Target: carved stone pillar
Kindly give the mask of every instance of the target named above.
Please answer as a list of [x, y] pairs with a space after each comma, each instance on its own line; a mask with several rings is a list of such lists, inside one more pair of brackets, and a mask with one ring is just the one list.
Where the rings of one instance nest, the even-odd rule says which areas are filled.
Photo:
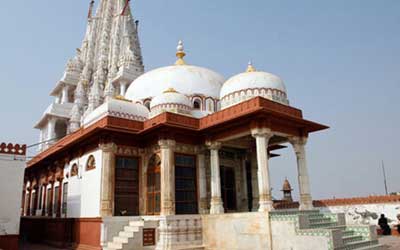
[[174, 150], [176, 143], [174, 140], [159, 140], [158, 144], [159, 144], [161, 152], [161, 215], [175, 215], [175, 175], [174, 154]]
[[47, 131], [47, 135], [46, 142], [47, 140], [46, 144], [50, 145], [54, 143], [54, 141], [49, 141], [50, 140], [56, 139], [55, 138], [55, 126], [56, 122], [55, 118], [49, 118], [48, 122]]
[[210, 210], [210, 214], [219, 214], [224, 213], [223, 202], [221, 196], [221, 190], [220, 169], [219, 154], [219, 150], [221, 147], [221, 143], [219, 142], [207, 142], [207, 145], [210, 150], [211, 175], [211, 197]]
[[255, 150], [254, 150], [250, 153], [251, 161], [251, 176], [252, 196], [252, 211], [258, 211], [259, 203], [258, 181], [258, 176], [257, 172], [258, 168], [257, 163], [257, 155]]
[[114, 205], [115, 183], [115, 166], [116, 162], [115, 155], [117, 148], [116, 144], [112, 143], [105, 144], [100, 144], [99, 147], [102, 151], [102, 166], [101, 174], [102, 172], [101, 179], [101, 192], [100, 196], [101, 201], [100, 214], [102, 216], [113, 216]]
[[299, 210], [308, 210], [313, 208], [312, 199], [310, 189], [309, 177], [308, 172], [306, 160], [306, 155], [305, 146], [307, 142], [307, 138], [293, 137], [289, 139], [289, 140], [293, 147], [296, 155], [297, 160], [298, 178], [299, 185], [300, 201], [300, 205]]
[[61, 104], [67, 103], [69, 102], [68, 91], [69, 90], [68, 85], [64, 85], [62, 89], [61, 102]]
[[256, 140], [257, 161], [258, 169], [258, 177], [259, 199], [259, 207], [258, 211], [261, 212], [269, 211], [273, 210], [273, 205], [271, 193], [270, 180], [268, 161], [268, 144], [270, 139], [273, 135], [270, 129], [262, 128], [252, 129], [252, 135]]
[[203, 148], [199, 148], [201, 149], [198, 149], [197, 159], [198, 173], [198, 178], [199, 196], [199, 200], [198, 205], [200, 214], [207, 214], [209, 213], [208, 209], [207, 198], [207, 187], [206, 170], [205, 153]]

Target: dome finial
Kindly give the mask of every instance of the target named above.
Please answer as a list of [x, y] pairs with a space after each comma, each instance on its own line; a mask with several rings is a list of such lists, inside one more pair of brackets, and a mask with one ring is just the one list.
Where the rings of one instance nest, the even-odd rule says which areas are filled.
[[246, 72], [256, 72], [256, 70], [251, 61], [249, 61], [248, 66]]
[[177, 51], [176, 55], [178, 59], [175, 64], [176, 65], [186, 65], [186, 62], [182, 59], [185, 57], [186, 53], [184, 51], [184, 46], [182, 41], [180, 40], [179, 40], [177, 48]]

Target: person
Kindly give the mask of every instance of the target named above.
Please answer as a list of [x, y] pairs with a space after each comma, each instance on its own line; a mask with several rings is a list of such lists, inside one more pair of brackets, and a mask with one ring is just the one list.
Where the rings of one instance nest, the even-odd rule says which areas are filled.
[[388, 221], [384, 214], [381, 214], [381, 216], [379, 220], [378, 219], [378, 224], [382, 230], [383, 231], [383, 235], [391, 235], [391, 229], [388, 223]]
[[397, 218], [399, 222], [399, 224], [397, 226], [397, 230], [400, 235], [400, 213], [399, 215], [398, 213]]

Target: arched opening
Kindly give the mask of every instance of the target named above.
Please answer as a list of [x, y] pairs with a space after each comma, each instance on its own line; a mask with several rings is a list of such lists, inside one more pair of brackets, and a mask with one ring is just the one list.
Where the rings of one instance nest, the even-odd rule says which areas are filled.
[[87, 172], [89, 170], [95, 169], [96, 168], [96, 164], [95, 159], [93, 155], [90, 155], [87, 161], [86, 168]]
[[150, 110], [150, 106], [151, 100], [145, 100], [143, 103], [144, 106], [149, 110]]
[[61, 120], [57, 120], [55, 124], [55, 138], [60, 139], [63, 137], [67, 134], [67, 123], [65, 121]]
[[151, 215], [155, 215], [160, 214], [161, 206], [161, 186], [160, 182], [161, 182], [160, 178], [161, 158], [157, 155], [153, 155], [150, 159], [147, 170], [147, 214]]
[[72, 168], [71, 166], [70, 176], [73, 177], [78, 175], [78, 166], [75, 162], [75, 164], [73, 164]]
[[201, 109], [201, 100], [197, 99], [196, 98], [193, 102], [193, 109], [197, 110]]

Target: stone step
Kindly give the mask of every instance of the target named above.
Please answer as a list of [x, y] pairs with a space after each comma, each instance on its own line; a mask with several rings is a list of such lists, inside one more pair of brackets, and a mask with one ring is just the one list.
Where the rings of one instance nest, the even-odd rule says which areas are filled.
[[108, 248], [121, 249], [123, 248], [123, 244], [122, 243], [112, 242], [108, 242], [107, 246]]
[[125, 226], [124, 229], [124, 231], [129, 232], [139, 232], [139, 227], [133, 226]]
[[352, 242], [356, 242], [364, 240], [363, 239], [363, 237], [359, 235], [356, 235], [352, 234], [354, 235], [345, 236], [342, 238], [344, 243], [344, 244], [348, 244]]
[[119, 236], [115, 236], [117, 237], [113, 237], [113, 242], [116, 243], [120, 243], [125, 244], [129, 242], [129, 238], [127, 237]]
[[379, 244], [377, 245], [369, 246], [361, 248], [356, 249], [358, 250], [387, 250], [387, 247], [384, 245]]
[[366, 241], [361, 240], [363, 241], [358, 241], [349, 243], [344, 245], [344, 246], [337, 248], [339, 250], [351, 250], [370, 247], [378, 245], [378, 241], [376, 240], [364, 240]]
[[351, 236], [355, 235], [355, 231], [351, 230], [344, 229], [343, 231], [342, 229], [343, 237]]
[[310, 228], [331, 228], [337, 226], [337, 223], [335, 222], [317, 222], [315, 223], [310, 223]]
[[324, 223], [332, 222], [331, 218], [321, 217], [317, 217], [313, 218], [309, 218], [311, 224], [317, 223], [321, 223], [326, 222]]
[[101, 249], [105, 250], [121, 250], [121, 248], [105, 247]]
[[192, 245], [189, 245], [185, 246], [180, 246], [173, 249], [180, 250], [205, 250], [205, 247], [204, 246]]
[[136, 221], [131, 221], [129, 222], [129, 226], [138, 227], [143, 227], [144, 225], [144, 221], [140, 220]]
[[130, 231], [121, 231], [118, 236], [123, 237], [129, 238], [133, 238], [135, 233], [136, 232]]

